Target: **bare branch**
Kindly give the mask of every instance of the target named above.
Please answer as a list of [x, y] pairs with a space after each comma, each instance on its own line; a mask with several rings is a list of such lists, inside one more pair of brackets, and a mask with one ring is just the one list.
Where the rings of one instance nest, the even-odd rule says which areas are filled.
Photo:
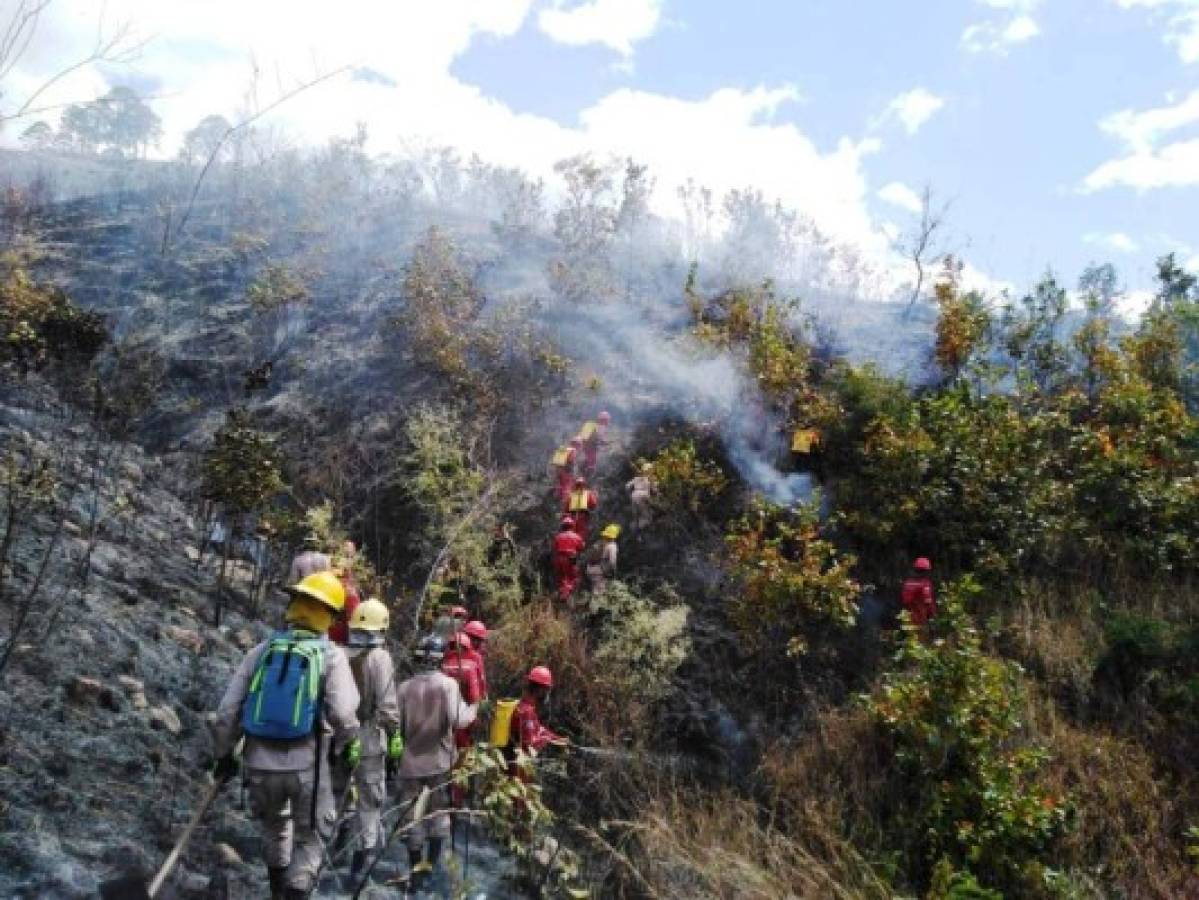
[[[71, 75], [90, 65], [101, 62], [116, 64], [127, 63], [135, 59], [149, 40], [134, 41], [131, 23], [125, 22], [118, 25], [110, 34], [106, 34], [104, 8], [98, 17], [95, 43], [88, 54], [54, 73], [39, 85], [14, 112], [0, 115], [0, 126], [7, 122], [34, 115], [56, 107], [52, 106], [33, 107], [37, 100], [49, 89]], [[0, 41], [0, 78], [7, 76], [17, 65], [28, 49], [34, 37], [41, 14], [49, 7], [53, 0], [21, 0]]]
[[921, 207], [919, 219], [912, 229], [896, 243], [896, 249], [912, 262], [916, 272], [916, 278], [908, 304], [907, 312], [911, 312], [922, 295], [928, 269], [936, 263], [941, 255], [939, 251], [939, 233], [944, 226], [950, 206], [949, 201], [939, 205], [934, 201], [934, 192], [931, 184], [926, 184], [921, 193]]
[[[237, 123], [229, 127], [215, 143], [193, 185], [187, 205], [174, 232], [173, 239], [177, 240], [182, 234], [194, 209], [195, 203], [206, 176], [225, 145], [234, 135], [248, 128], [255, 122], [298, 95], [316, 86], [348, 71], [352, 68], [347, 65], [303, 83], [288, 91], [266, 106], [253, 112]], [[164, 253], [169, 247], [170, 239], [164, 239]]]

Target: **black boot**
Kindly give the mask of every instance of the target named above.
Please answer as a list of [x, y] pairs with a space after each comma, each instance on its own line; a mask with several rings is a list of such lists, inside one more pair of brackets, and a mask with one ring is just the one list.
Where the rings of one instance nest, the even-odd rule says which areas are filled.
[[431, 869], [436, 869], [439, 862], [442, 850], [443, 839], [439, 837], [430, 837], [428, 840], [428, 861]]
[[350, 878], [353, 883], [357, 884], [368, 867], [369, 863], [368, 855], [367, 851], [361, 850], [355, 850], [351, 859], [350, 874]]
[[409, 857], [409, 890], [414, 893], [422, 889], [426, 881], [431, 868], [429, 863], [423, 860], [423, 848], [414, 849], [409, 847], [408, 851]]
[[287, 867], [268, 867], [268, 875], [271, 900], [285, 900], [285, 879], [287, 871]]

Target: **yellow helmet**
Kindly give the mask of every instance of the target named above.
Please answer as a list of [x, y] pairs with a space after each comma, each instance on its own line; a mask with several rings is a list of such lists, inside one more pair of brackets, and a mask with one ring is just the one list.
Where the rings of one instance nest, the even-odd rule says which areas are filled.
[[616, 540], [619, 536], [621, 529], [619, 525], [615, 524], [609, 524], [601, 531], [600, 536], [605, 539], [612, 540]]
[[345, 604], [345, 591], [341, 582], [333, 572], [325, 571], [308, 575], [297, 584], [290, 587], [286, 590], [294, 596], [301, 596], [308, 597], [317, 601], [335, 612], [341, 612]]
[[359, 605], [352, 616], [350, 623], [350, 629], [366, 631], [386, 631], [389, 626], [389, 612], [386, 606], [376, 598], [370, 598]]

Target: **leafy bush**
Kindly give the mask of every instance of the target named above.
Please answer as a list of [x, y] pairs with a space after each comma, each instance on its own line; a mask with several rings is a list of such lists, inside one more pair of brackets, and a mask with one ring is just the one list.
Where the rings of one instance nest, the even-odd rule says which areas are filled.
[[1025, 701], [1019, 666], [985, 654], [980, 636], [965, 610], [965, 603], [982, 591], [968, 576], [945, 589], [937, 619], [934, 639], [928, 640], [905, 619], [904, 639], [896, 658], [896, 669], [865, 702], [894, 745], [895, 759], [909, 782], [912, 805], [906, 816], [927, 861], [947, 859], [954, 868], [973, 873], [993, 887], [1014, 889], [1029, 879], [1038, 880], [1049, 859], [1048, 852], [1070, 822], [1070, 801], [1048, 789], [1041, 778], [1049, 754], [1023, 737]]
[[817, 506], [812, 504], [789, 510], [760, 500], [746, 516], [734, 524], [726, 540], [732, 571], [741, 583], [741, 590], [730, 602], [730, 615], [745, 638], [763, 647], [785, 642], [791, 655], [807, 651], [809, 633], [848, 627], [855, 621], [859, 586], [850, 574], [855, 563], [854, 556], [841, 554], [827, 538], [822, 537]]
[[60, 288], [37, 284], [27, 272], [11, 259], [4, 259], [0, 265], [0, 331], [3, 335], [3, 352], [21, 374], [41, 369], [51, 361], [87, 366], [110, 337], [104, 316], [79, 308]]
[[686, 510], [697, 514], [726, 490], [729, 484], [728, 478], [719, 465], [700, 456], [693, 439], [681, 439], [671, 443], [648, 460], [639, 462], [639, 466], [648, 463], [652, 470], [651, 474], [657, 499], [660, 504], [671, 510]]

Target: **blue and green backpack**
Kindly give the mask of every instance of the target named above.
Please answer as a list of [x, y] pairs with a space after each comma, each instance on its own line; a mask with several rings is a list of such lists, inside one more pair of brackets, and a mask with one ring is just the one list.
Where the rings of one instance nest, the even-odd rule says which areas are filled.
[[293, 740], [314, 734], [319, 722], [325, 655], [330, 645], [324, 636], [300, 636], [290, 631], [281, 631], [272, 636], [262, 654], [252, 678], [242, 712], [242, 728], [246, 734], [265, 740]]

